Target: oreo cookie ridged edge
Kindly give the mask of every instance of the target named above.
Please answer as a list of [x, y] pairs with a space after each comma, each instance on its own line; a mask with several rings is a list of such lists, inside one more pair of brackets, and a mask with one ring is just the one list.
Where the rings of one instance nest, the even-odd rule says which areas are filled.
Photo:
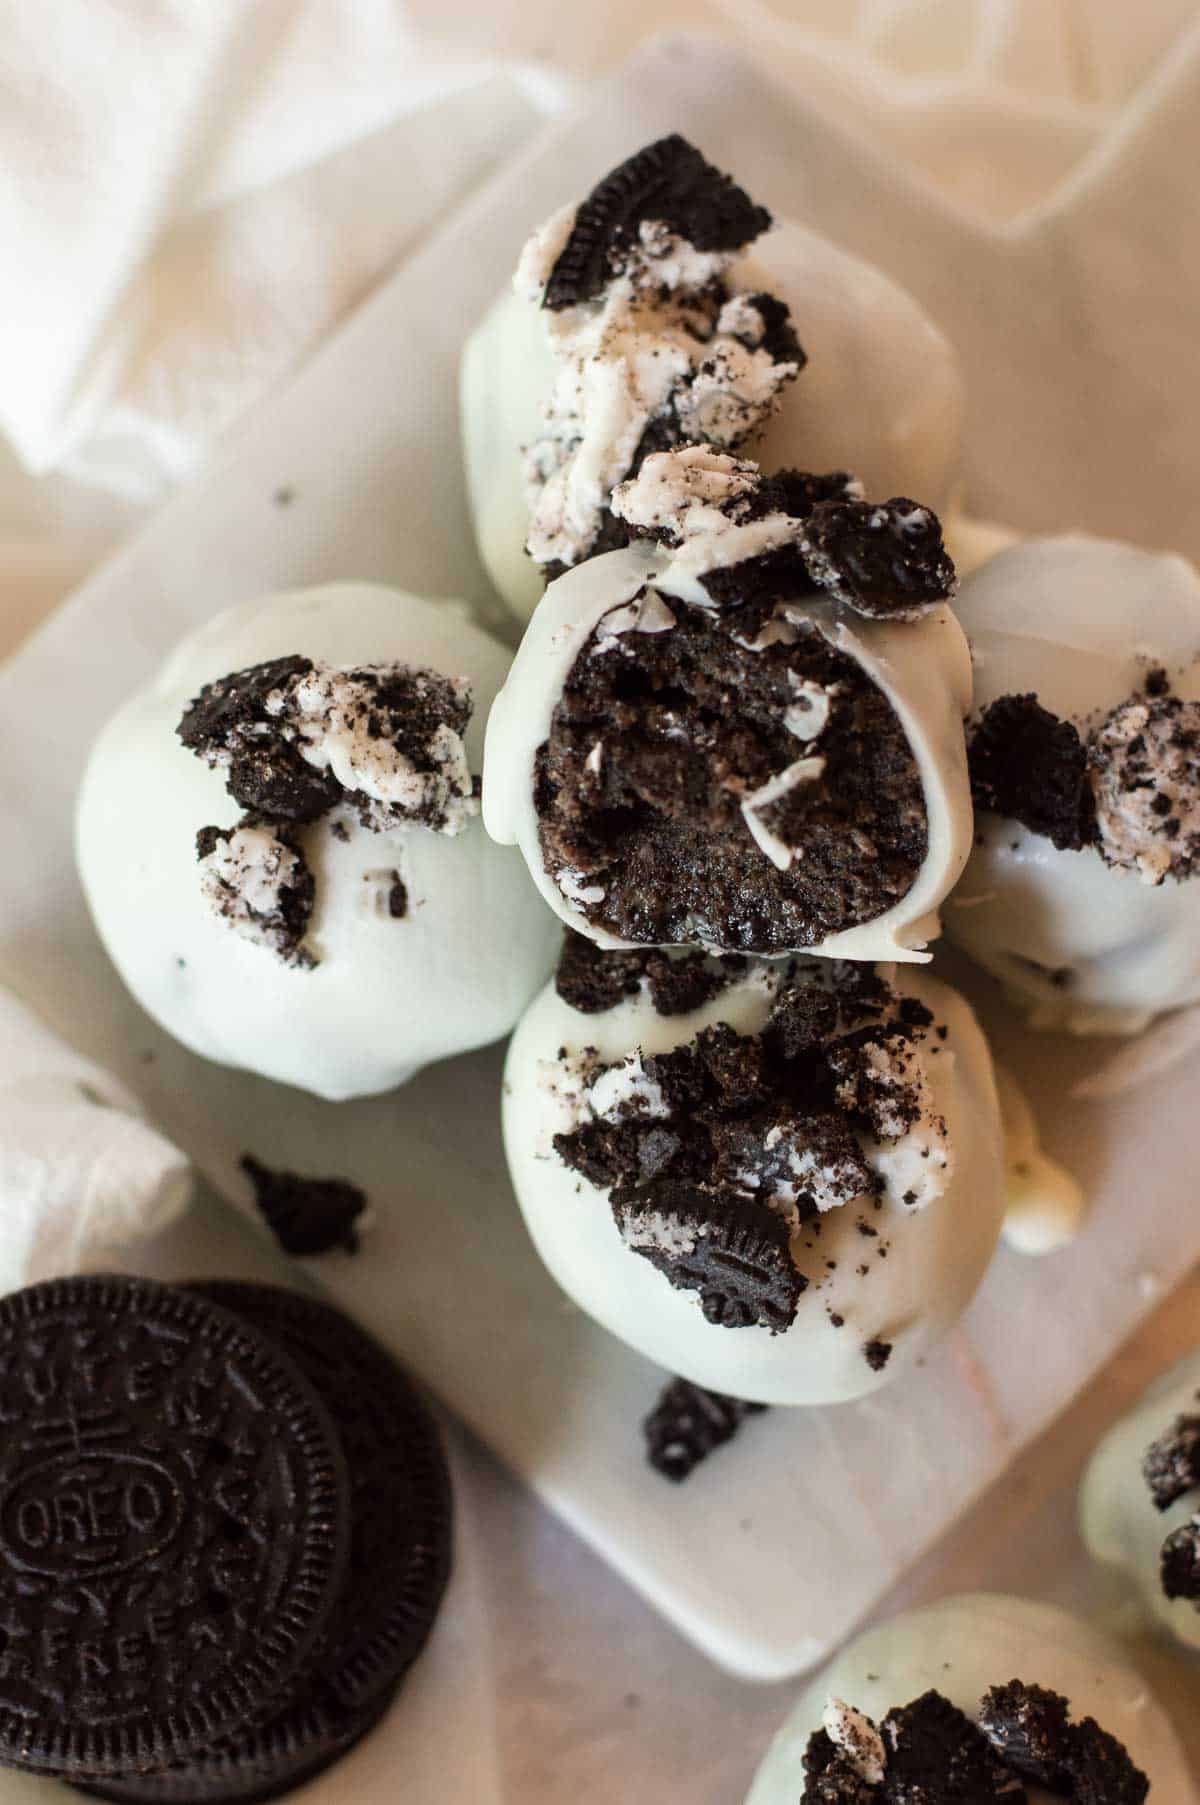
[[138, 1279], [107, 1277], [56, 1280], [0, 1299], [0, 1574], [6, 1612], [0, 1659], [0, 1763], [76, 1779], [161, 1770], [269, 1715], [314, 1652], [342, 1589], [347, 1559], [348, 1482], [338, 1434], [316, 1394], [292, 1361], [230, 1313], [197, 1295]]
[[293, 1358], [324, 1402], [340, 1431], [350, 1476], [350, 1559], [345, 1588], [308, 1672], [299, 1675], [280, 1711], [267, 1722], [160, 1774], [106, 1781], [88, 1791], [133, 1805], [253, 1805], [291, 1790], [339, 1760], [378, 1722], [428, 1637], [439, 1608], [450, 1566], [452, 1518], [450, 1482], [438, 1427], [411, 1383], [383, 1348], [334, 1308], [302, 1293], [237, 1281], [210, 1281], [191, 1287], [239, 1316]]

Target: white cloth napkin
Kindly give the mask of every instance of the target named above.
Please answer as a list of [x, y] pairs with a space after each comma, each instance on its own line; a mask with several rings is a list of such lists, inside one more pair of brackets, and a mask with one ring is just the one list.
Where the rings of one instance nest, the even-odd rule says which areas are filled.
[[613, 65], [651, 32], [687, 25], [730, 37], [844, 126], [908, 164], [962, 206], [992, 218], [1010, 216], [1060, 180], [1195, 13], [1186, 0], [870, 0], [575, 0], [266, 0], [56, 0], [52, 7], [0, 0], [0, 318], [0, 428], [30, 473], [70, 477], [142, 504], [193, 472], [221, 433], [273, 384], [472, 186], [571, 94], [570, 80]]
[[156, 1234], [184, 1211], [192, 1194], [192, 1175], [187, 1156], [147, 1123], [133, 1094], [110, 1074], [76, 1053], [7, 990], [0, 989], [0, 1211], [5, 1227], [0, 1242], [0, 1294], [36, 1281], [78, 1271], [118, 1246], [125, 1247]]

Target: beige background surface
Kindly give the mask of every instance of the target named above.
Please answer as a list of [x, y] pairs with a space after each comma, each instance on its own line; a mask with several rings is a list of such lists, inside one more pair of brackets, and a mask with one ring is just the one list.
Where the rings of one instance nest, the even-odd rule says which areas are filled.
[[[737, 40], [837, 121], [890, 150], [968, 219], [1008, 220], [1060, 183], [1197, 18], [1191, 0], [1028, 0], [862, 0], [693, 0], [692, 4], [553, 5], [536, 0], [401, 5], [263, 4], [258, 35], [247, 40], [230, 7], [161, 6], [154, 56], [177, 69], [180, 91], [210, 126], [202, 144], [180, 142], [171, 116], [142, 121], [107, 169], [104, 230], [81, 246], [72, 207], [48, 204], [84, 185], [110, 150], [113, 99], [141, 75], [145, 46], [122, 44], [89, 71], [87, 26], [66, 61], [52, 56], [21, 0], [1, 0], [0, 30], [0, 230], [11, 247], [0, 291], [14, 328], [0, 347], [0, 418], [9, 439], [0, 456], [0, 657], [169, 491], [218, 453], [220, 439], [422, 235], [434, 204], [466, 192], [587, 80], [659, 25], [700, 25]], [[658, 1805], [715, 1805], [736, 1799], [794, 1689], [738, 1687], [686, 1646], [481, 1451], [469, 1448], [464, 1462], [480, 1536], [496, 1680], [498, 1756], [506, 1797], [535, 1805], [569, 1798], [585, 1805], [644, 1794]], [[978, 1586], [1032, 1590], [1124, 1622], [1121, 1603], [1084, 1561], [1074, 1528], [1073, 1487], [1096, 1433], [1156, 1372], [1194, 1343], [1200, 1284], [1172, 1297], [1106, 1374], [905, 1587], [895, 1604]], [[1200, 1674], [1141, 1644], [1138, 1653], [1176, 1702], [1181, 1729], [1199, 1720]], [[47, 118], [64, 153], [43, 167], [40, 191], [19, 181]], [[176, 178], [135, 191], [129, 171], [157, 161]], [[243, 77], [233, 89], [212, 79], [236, 52]], [[425, 158], [433, 140], [456, 145], [452, 168]], [[52, 299], [72, 329], [51, 337]], [[71, 0], [62, 0], [61, 33], [69, 39]]]

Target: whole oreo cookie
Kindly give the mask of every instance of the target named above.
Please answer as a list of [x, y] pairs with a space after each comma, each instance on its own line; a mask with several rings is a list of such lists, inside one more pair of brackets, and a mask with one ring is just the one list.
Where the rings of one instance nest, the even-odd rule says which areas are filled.
[[127, 1277], [56, 1280], [0, 1299], [0, 1579], [4, 1608], [0, 1656], [0, 1763], [78, 1778], [145, 1772], [188, 1757], [270, 1714], [313, 1654], [342, 1589], [347, 1557], [348, 1487], [337, 1433], [311, 1386], [278, 1347], [205, 1298]]
[[340, 1431], [350, 1477], [350, 1554], [345, 1585], [323, 1640], [280, 1711], [268, 1721], [159, 1774], [117, 1779], [90, 1789], [98, 1796], [150, 1805], [248, 1805], [285, 1793], [338, 1760], [376, 1724], [425, 1642], [437, 1614], [450, 1566], [452, 1513], [449, 1477], [437, 1425], [410, 1383], [383, 1348], [332, 1307], [285, 1289], [234, 1281], [205, 1281], [189, 1288], [245, 1319], [297, 1363], [328, 1409]]

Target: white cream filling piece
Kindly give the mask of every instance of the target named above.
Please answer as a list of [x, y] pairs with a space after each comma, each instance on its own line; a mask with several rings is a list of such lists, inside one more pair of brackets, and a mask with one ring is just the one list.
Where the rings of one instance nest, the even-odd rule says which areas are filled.
[[768, 352], [733, 335], [763, 337], [763, 321], [746, 294], [733, 293], [710, 326], [705, 289], [725, 280], [736, 259], [732, 253], [702, 252], [658, 222], [642, 221], [638, 241], [598, 298], [555, 312], [541, 307], [543, 291], [570, 230], [571, 220], [561, 213], [536, 232], [520, 259], [515, 284], [518, 295], [535, 309], [557, 369], [538, 430], [524, 452], [525, 497], [529, 511], [528, 551], [535, 562], [575, 564], [591, 549], [613, 488], [628, 472], [647, 426], [673, 403], [683, 434], [727, 446], [743, 438], [771, 412], [784, 385], [799, 372], [796, 362], [776, 363]]
[[[346, 670], [318, 666], [294, 683], [266, 698], [266, 711], [281, 718], [304, 760], [318, 770], [328, 769], [343, 787], [381, 804], [381, 821], [392, 806], [413, 814], [429, 809], [444, 817], [437, 830], [456, 835], [479, 812], [462, 737], [444, 722], [435, 728], [424, 750], [436, 771], [423, 772], [385, 735], [373, 736], [366, 726], [374, 696], [370, 685]], [[469, 701], [469, 685], [458, 683], [455, 690]], [[414, 682], [419, 696], [422, 686], [419, 675]], [[386, 667], [374, 667], [386, 676]]]

